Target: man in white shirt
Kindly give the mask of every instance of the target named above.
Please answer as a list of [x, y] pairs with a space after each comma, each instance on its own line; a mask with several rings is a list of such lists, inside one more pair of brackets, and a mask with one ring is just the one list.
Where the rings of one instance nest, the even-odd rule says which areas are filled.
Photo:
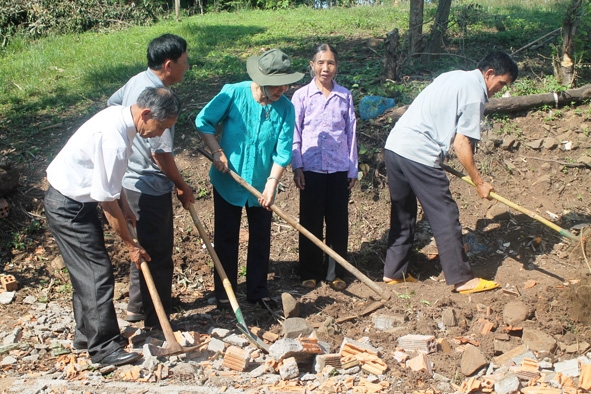
[[454, 285], [454, 290], [461, 293], [470, 293], [491, 290], [499, 286], [496, 282], [474, 277], [464, 249], [458, 208], [449, 190], [449, 180], [441, 166], [452, 143], [457, 157], [475, 184], [479, 195], [483, 198], [490, 198], [489, 194], [493, 189], [489, 183], [483, 181], [475, 165], [470, 140], [480, 140], [480, 124], [487, 99], [515, 80], [518, 74], [517, 65], [509, 55], [503, 52], [492, 52], [479, 63], [477, 69], [470, 71], [453, 71], [442, 74], [420, 93], [394, 127], [387, 140], [385, 148], [385, 157], [391, 201], [391, 215], [388, 247], [383, 278], [384, 282], [392, 284], [415, 280], [407, 272], [413, 244], [418, 199], [429, 222], [437, 244], [441, 265], [448, 285]]
[[108, 365], [121, 365], [134, 362], [141, 356], [137, 353], [124, 351], [119, 344], [120, 332], [113, 303], [114, 279], [111, 263], [105, 246], [103, 232], [97, 209], [100, 204], [111, 226], [127, 245], [131, 260], [139, 267], [142, 259], [150, 260], [150, 256], [133, 240], [125, 223], [130, 220], [135, 226], [135, 218], [122, 191], [122, 180], [132, 149], [132, 143], [137, 134], [142, 138], [157, 137], [177, 121], [180, 110], [180, 102], [177, 96], [166, 88], [148, 88], [138, 98], [137, 103], [127, 107], [115, 106], [103, 110], [84, 123], [73, 135], [47, 168], [47, 178], [50, 185], [44, 199], [45, 210], [48, 226], [54, 236], [69, 272], [73, 290], [73, 305], [76, 328], [73, 345], [78, 348], [87, 348], [93, 362]]
[[[174, 239], [172, 198], [171, 191], [176, 188], [177, 196], [185, 209], [195, 202], [193, 190], [184, 180], [176, 165], [173, 154], [174, 146], [174, 126], [165, 131], [160, 137], [144, 139], [140, 138], [133, 141], [133, 152], [123, 179], [123, 186], [130, 206], [137, 218], [137, 234], [139, 243], [145, 248], [152, 258], [148, 265], [165, 312], [169, 315], [172, 311], [172, 286], [174, 265], [172, 258]], [[182, 81], [185, 73], [189, 68], [186, 41], [181, 37], [171, 34], [165, 34], [155, 38], [149, 43], [147, 52], [148, 69], [137, 74], [109, 98], [108, 105], [130, 105], [135, 103], [139, 94], [147, 87], [168, 87]], [[135, 322], [144, 319], [144, 327], [149, 328], [159, 328], [158, 318], [143, 276], [133, 263], [130, 272], [129, 300], [125, 320]]]

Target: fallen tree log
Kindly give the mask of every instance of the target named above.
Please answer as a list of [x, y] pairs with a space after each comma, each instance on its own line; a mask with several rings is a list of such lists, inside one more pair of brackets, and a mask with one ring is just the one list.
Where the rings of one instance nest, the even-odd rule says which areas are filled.
[[[546, 105], [557, 107], [574, 103], [579, 103], [586, 99], [591, 99], [591, 83], [580, 88], [572, 89], [561, 92], [502, 98], [494, 98], [489, 100], [485, 107], [485, 114], [500, 112], [515, 112], [528, 110], [536, 107], [540, 107]], [[394, 124], [406, 111], [409, 106], [403, 106], [386, 111], [381, 118], [384, 119], [391, 119]]]

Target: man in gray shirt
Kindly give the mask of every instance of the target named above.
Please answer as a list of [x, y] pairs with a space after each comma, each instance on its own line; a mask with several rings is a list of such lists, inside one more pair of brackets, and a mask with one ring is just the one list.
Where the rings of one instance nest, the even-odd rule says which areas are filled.
[[[174, 126], [165, 131], [161, 137], [145, 139], [134, 139], [133, 150], [123, 181], [123, 187], [130, 205], [137, 218], [137, 233], [139, 242], [151, 256], [151, 260], [148, 264], [165, 311], [169, 315], [172, 310], [171, 289], [174, 269], [172, 260], [173, 238], [172, 188], [176, 186], [177, 196], [185, 209], [195, 201], [192, 189], [184, 181], [176, 165], [173, 155]], [[168, 87], [183, 80], [184, 74], [189, 68], [186, 41], [181, 37], [170, 34], [165, 34], [150, 41], [147, 52], [148, 69], [131, 78], [127, 83], [109, 98], [108, 105], [132, 105], [145, 87]], [[139, 321], [143, 318], [145, 328], [159, 328], [158, 319], [143, 276], [135, 265], [131, 264], [129, 301], [126, 319], [130, 321]]]
[[486, 56], [475, 70], [446, 72], [438, 77], [420, 93], [394, 127], [387, 140], [385, 148], [385, 157], [391, 201], [391, 214], [389, 238], [383, 281], [392, 284], [416, 280], [407, 273], [413, 243], [418, 199], [429, 222], [437, 244], [440, 260], [447, 284], [454, 286], [454, 290], [461, 293], [471, 293], [498, 288], [498, 283], [474, 277], [464, 249], [458, 208], [449, 189], [449, 180], [441, 166], [452, 144], [457, 157], [475, 184], [479, 195], [483, 198], [490, 198], [489, 193], [494, 190], [489, 183], [483, 181], [475, 165], [470, 140], [480, 140], [480, 124], [487, 99], [515, 80], [518, 74], [517, 64], [505, 52], [493, 52]]

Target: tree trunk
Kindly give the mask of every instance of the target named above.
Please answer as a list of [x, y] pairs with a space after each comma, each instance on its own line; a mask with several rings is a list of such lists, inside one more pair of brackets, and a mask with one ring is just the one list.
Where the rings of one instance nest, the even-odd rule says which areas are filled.
[[395, 81], [399, 80], [399, 74], [400, 66], [398, 62], [399, 42], [399, 32], [397, 28], [388, 33], [386, 38], [384, 42], [385, 48], [385, 53], [384, 70], [383, 74], [384, 78], [390, 80]]
[[[536, 107], [540, 107], [544, 105], [549, 105], [557, 107], [573, 103], [579, 103], [585, 100], [591, 99], [591, 83], [580, 88], [572, 89], [557, 93], [550, 93], [504, 98], [490, 99], [485, 108], [485, 114], [499, 112], [515, 112], [528, 110]], [[409, 106], [404, 106], [386, 111], [381, 118], [384, 119], [392, 119], [395, 123], [406, 111]]]
[[574, 40], [581, 13], [582, 0], [572, 0], [572, 2], [568, 9], [563, 23], [562, 34], [563, 41], [561, 57], [554, 62], [555, 72], [557, 78], [563, 85], [570, 86], [574, 86], [575, 72], [575, 66], [573, 60], [573, 56], [575, 48]]
[[180, 0], [175, 0], [174, 4], [175, 8], [176, 18], [177, 21], [180, 21]]
[[430, 32], [430, 38], [426, 48], [428, 60], [431, 60], [429, 53], [437, 54], [441, 52], [442, 50], [444, 38], [447, 31], [452, 0], [439, 0], [435, 20]]
[[424, 0], [411, 0], [410, 3], [409, 28], [408, 32], [409, 42], [409, 57], [413, 56], [416, 53], [421, 51], [423, 19], [424, 4]]

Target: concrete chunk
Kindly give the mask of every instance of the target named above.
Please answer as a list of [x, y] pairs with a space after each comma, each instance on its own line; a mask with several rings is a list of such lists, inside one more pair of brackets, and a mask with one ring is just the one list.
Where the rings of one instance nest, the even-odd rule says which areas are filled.
[[297, 317], [286, 319], [283, 323], [283, 334], [284, 338], [291, 338], [306, 337], [311, 334], [314, 330], [313, 328], [305, 319]]
[[286, 380], [296, 378], [299, 376], [299, 369], [296, 361], [294, 357], [291, 357], [284, 360], [283, 361], [279, 368], [279, 372], [282, 379]]
[[276, 361], [280, 361], [286, 358], [302, 353], [304, 349], [300, 341], [290, 338], [285, 338], [277, 341], [272, 345], [270, 347], [269, 351], [269, 355], [275, 359]]

